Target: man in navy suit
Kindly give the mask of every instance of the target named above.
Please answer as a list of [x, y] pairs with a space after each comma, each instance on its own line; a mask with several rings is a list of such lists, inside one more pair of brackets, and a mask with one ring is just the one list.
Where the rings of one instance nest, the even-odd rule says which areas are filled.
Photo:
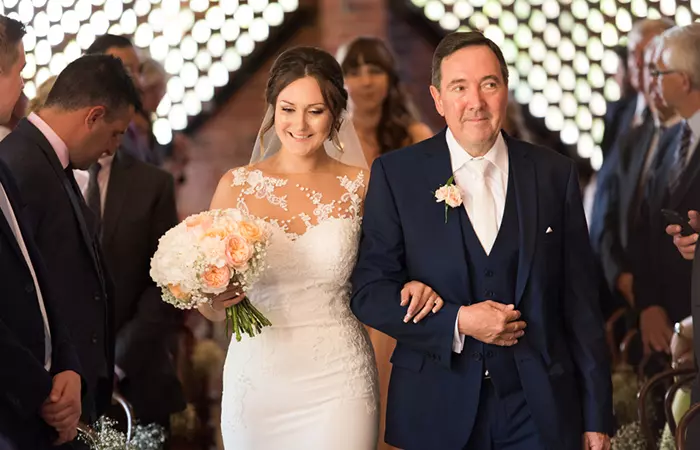
[[[74, 439], [81, 410], [80, 404], [82, 387], [78, 358], [53, 304], [55, 293], [50, 287], [43, 264], [24, 216], [24, 205], [18, 193], [16, 185], [6, 166], [0, 162], [0, 271], [2, 282], [0, 289], [0, 450], [51, 449], [53, 444], [65, 443]], [[22, 40], [25, 33], [24, 26], [16, 20], [0, 15], [0, 125], [7, 122], [23, 87], [21, 72], [25, 62]]]
[[[598, 303], [598, 288], [574, 162], [552, 151], [515, 140], [500, 131], [507, 104], [507, 67], [499, 47], [478, 32], [457, 32], [445, 37], [435, 50], [431, 91], [438, 111], [446, 119], [447, 128], [434, 137], [410, 147], [384, 155], [375, 161], [367, 194], [359, 256], [353, 275], [352, 310], [362, 322], [396, 338], [386, 424], [386, 442], [406, 450], [540, 450], [607, 450], [613, 426], [610, 367]], [[418, 315], [423, 319], [416, 324], [411, 319]]]

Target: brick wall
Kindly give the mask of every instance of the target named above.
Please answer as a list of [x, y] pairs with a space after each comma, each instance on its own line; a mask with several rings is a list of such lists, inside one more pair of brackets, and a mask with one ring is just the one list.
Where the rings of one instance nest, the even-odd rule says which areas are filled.
[[[430, 77], [430, 64], [433, 47], [399, 16], [390, 11], [384, 0], [301, 0], [299, 5], [315, 7], [318, 13], [314, 22], [303, 28], [279, 50], [298, 45], [316, 45], [334, 53], [340, 45], [357, 36], [364, 35], [378, 36], [386, 39], [397, 54], [403, 81], [422, 115], [422, 119], [436, 131], [445, 124], [435, 111], [428, 89]], [[272, 57], [228, 102], [219, 112], [185, 141], [190, 161], [185, 169], [186, 183], [178, 190], [178, 204], [180, 215], [184, 216], [207, 209], [219, 179], [229, 169], [247, 163], [264, 113], [263, 95], [268, 72], [272, 63]]]

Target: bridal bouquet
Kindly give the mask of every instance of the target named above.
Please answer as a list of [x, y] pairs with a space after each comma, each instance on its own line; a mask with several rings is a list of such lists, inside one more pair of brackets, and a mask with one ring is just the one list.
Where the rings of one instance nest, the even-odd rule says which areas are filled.
[[[232, 287], [245, 293], [260, 276], [265, 267], [264, 260], [269, 237], [264, 221], [245, 218], [237, 208], [208, 211], [190, 216], [161, 237], [158, 248], [151, 262], [150, 276], [162, 290], [162, 297], [164, 301], [180, 309], [191, 309], [210, 302], [214, 297]], [[245, 333], [252, 337], [264, 327], [272, 324], [246, 298], [238, 304], [226, 309], [227, 333], [231, 330], [235, 333], [237, 342], [241, 340], [241, 333]]]

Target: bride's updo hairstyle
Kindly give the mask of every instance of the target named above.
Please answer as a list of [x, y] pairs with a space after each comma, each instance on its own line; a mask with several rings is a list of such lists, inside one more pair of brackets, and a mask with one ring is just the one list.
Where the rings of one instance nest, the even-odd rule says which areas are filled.
[[[342, 121], [342, 113], [347, 108], [348, 94], [344, 86], [343, 72], [339, 64], [333, 56], [323, 50], [313, 47], [302, 46], [289, 49], [280, 54], [271, 68], [265, 92], [266, 103], [274, 112], [279, 93], [296, 80], [309, 76], [315, 78], [318, 83], [325, 102], [332, 116], [332, 122], [329, 138], [337, 149], [341, 148], [338, 135]], [[261, 144], [263, 135], [274, 126], [274, 113], [260, 130]]]

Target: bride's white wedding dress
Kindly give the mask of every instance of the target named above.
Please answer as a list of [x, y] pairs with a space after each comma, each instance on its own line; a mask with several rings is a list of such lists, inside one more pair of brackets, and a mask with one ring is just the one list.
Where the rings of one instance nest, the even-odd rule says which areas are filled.
[[349, 278], [356, 259], [360, 232], [361, 192], [364, 188], [364, 171], [352, 178], [318, 174], [312, 179], [281, 178], [266, 176], [260, 171], [241, 168], [233, 171], [231, 188], [240, 191], [236, 206], [249, 215], [264, 219], [270, 224], [271, 236], [266, 259], [268, 267], [261, 279], [247, 294], [251, 301], [273, 323], [257, 337], [231, 341], [224, 368], [221, 429], [226, 450], [268, 450], [291, 449], [318, 450], [370, 450], [376, 447], [378, 428], [378, 395], [376, 365], [367, 333], [351, 312], [349, 304], [350, 289]]

